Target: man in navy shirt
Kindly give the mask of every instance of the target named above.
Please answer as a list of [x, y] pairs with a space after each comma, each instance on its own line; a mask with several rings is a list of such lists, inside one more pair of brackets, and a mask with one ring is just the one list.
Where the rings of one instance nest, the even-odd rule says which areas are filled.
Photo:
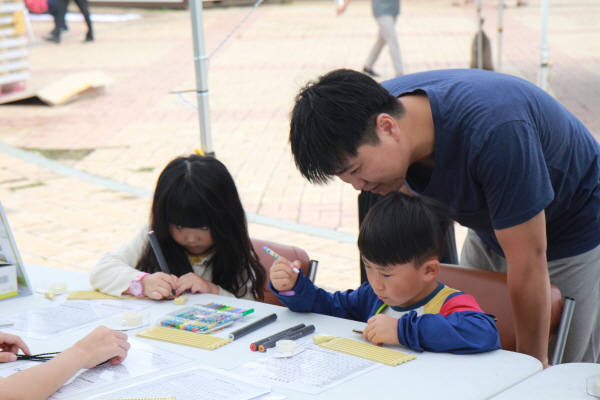
[[577, 301], [563, 361], [600, 362], [600, 235], [600, 146], [581, 122], [549, 95], [533, 85], [516, 77], [481, 70], [442, 70], [407, 75], [379, 84], [363, 74], [349, 70], [335, 70], [306, 85], [297, 95], [291, 121], [290, 141], [296, 164], [303, 176], [312, 182], [323, 183], [336, 176], [356, 189], [385, 194], [395, 190], [434, 198], [450, 207], [457, 222], [470, 228], [460, 264], [506, 272], [515, 320], [517, 351], [532, 355], [548, 366], [547, 348], [550, 314], [550, 280], [563, 294]]

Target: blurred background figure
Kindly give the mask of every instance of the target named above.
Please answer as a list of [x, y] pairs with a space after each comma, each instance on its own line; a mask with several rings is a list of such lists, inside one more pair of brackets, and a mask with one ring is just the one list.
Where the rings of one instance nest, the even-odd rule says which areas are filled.
[[[45, 40], [60, 43], [60, 35], [62, 31], [66, 30], [65, 18], [68, 6], [68, 0], [53, 0], [54, 3], [51, 12], [54, 18], [55, 24], [55, 28], [48, 36], [44, 37]], [[88, 0], [75, 0], [75, 2], [79, 8], [86, 22], [88, 29], [85, 40], [86, 43], [94, 40], [93, 31], [88, 4]]]
[[[373, 69], [374, 65], [382, 50], [385, 44], [389, 46], [390, 53], [395, 70], [396, 76], [404, 75], [403, 66], [395, 25], [396, 20], [400, 12], [400, 0], [372, 0], [372, 8], [373, 14], [379, 27], [378, 35], [375, 43], [365, 63], [363, 70], [366, 74], [375, 77], [379, 76]], [[351, 0], [345, 0], [337, 9], [337, 15], [341, 15], [347, 8]]]

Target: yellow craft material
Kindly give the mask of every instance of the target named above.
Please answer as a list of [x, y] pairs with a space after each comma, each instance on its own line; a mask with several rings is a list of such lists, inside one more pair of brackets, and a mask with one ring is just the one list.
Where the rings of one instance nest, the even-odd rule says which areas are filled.
[[391, 366], [395, 366], [417, 358], [416, 356], [384, 348], [371, 344], [356, 341], [345, 338], [338, 337], [326, 342], [324, 342], [319, 344], [321, 347], [377, 362]]
[[334, 336], [324, 335], [316, 335], [312, 337], [313, 343], [318, 345], [324, 342], [329, 341], [335, 338]]
[[62, 283], [58, 282], [59, 283], [52, 283], [48, 285], [48, 290], [52, 291], [56, 294], [62, 294], [67, 292], [68, 291], [68, 287], [66, 283]]
[[119, 297], [106, 294], [97, 291], [91, 290], [86, 291], [72, 291], [67, 298], [67, 300], [77, 300], [106, 299], [148, 299], [145, 297], [137, 297], [133, 296]]
[[124, 326], [135, 326], [142, 325], [143, 323], [143, 314], [140, 312], [127, 312], [123, 314], [122, 314], [121, 318], [123, 327]]
[[178, 305], [182, 305], [185, 304], [189, 296], [180, 296], [174, 299], [174, 304]]
[[226, 344], [232, 342], [232, 339], [227, 339], [180, 330], [172, 328], [162, 327], [155, 326], [144, 331], [136, 334], [136, 336], [178, 344], [209, 350], [213, 350]]
[[47, 290], [44, 292], [44, 296], [48, 299], [53, 300], [55, 297], [55, 292], [51, 290]]

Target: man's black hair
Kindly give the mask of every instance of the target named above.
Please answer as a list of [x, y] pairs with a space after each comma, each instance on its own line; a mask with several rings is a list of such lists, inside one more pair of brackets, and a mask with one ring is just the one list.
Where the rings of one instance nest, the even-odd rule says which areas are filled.
[[392, 192], [384, 197], [371, 208], [361, 226], [358, 241], [358, 246], [363, 258], [370, 262], [383, 267], [412, 262], [417, 267], [421, 266], [424, 262], [433, 257], [438, 259], [442, 256], [444, 239], [449, 227], [453, 224], [450, 212], [444, 205], [432, 199], [425, 197], [412, 197], [400, 192]]
[[348, 158], [357, 156], [357, 148], [365, 144], [375, 145], [380, 142], [375, 127], [375, 122], [378, 115], [384, 113], [400, 119], [405, 112], [401, 103], [378, 83], [363, 73], [346, 69], [339, 69], [330, 72], [307, 84], [296, 96], [290, 124], [290, 143], [296, 166], [304, 177], [313, 183], [325, 183], [334, 175], [346, 166]]

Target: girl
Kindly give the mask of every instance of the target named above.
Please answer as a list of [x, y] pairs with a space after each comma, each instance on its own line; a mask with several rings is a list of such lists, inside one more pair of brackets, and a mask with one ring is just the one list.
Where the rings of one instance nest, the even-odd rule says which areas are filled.
[[[216, 159], [208, 156], [192, 155], [175, 159], [168, 164], [159, 177], [153, 199], [150, 227], [146, 226], [132, 239], [115, 250], [107, 252], [99, 261], [90, 276], [91, 285], [97, 290], [114, 296], [133, 295], [161, 299], [179, 295], [188, 289], [193, 293], [210, 293], [262, 301], [265, 273], [250, 242], [244, 211], [233, 179], [224, 165]], [[162, 273], [148, 238], [148, 230], [154, 230], [171, 274]]]

